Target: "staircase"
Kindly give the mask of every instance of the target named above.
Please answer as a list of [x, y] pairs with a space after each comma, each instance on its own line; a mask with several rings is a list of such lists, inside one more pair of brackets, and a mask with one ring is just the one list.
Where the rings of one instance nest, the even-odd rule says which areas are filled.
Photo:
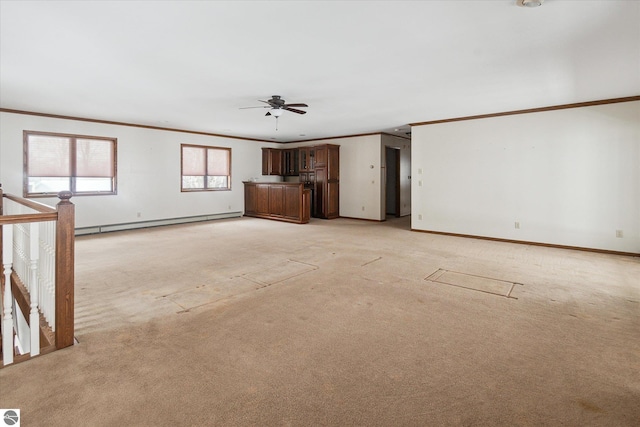
[[2, 273], [0, 280], [2, 298], [1, 322], [0, 367], [27, 360], [33, 357], [73, 345], [74, 341], [74, 205], [70, 202], [71, 192], [62, 192], [58, 194], [60, 200], [55, 208], [10, 194], [5, 194], [0, 185], [0, 258], [2, 262]]

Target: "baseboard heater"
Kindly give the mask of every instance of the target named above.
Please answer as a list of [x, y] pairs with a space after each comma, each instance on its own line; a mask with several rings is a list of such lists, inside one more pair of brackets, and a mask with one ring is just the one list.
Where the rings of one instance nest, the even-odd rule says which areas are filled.
[[207, 221], [219, 219], [237, 218], [242, 216], [244, 212], [226, 212], [224, 213], [214, 214], [175, 218], [152, 220], [127, 223], [104, 225], [76, 228], [75, 233], [76, 236], [109, 232], [146, 228], [169, 225], [173, 225], [186, 223]]

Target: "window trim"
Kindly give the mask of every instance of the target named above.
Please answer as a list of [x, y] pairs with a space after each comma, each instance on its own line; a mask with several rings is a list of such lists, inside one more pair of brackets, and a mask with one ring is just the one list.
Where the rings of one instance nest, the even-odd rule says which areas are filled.
[[[71, 140], [70, 160], [71, 174], [68, 178], [70, 179], [70, 190], [74, 197], [83, 196], [117, 195], [117, 138], [100, 136], [71, 134], [48, 132], [24, 130], [23, 133], [23, 197], [28, 198], [36, 198], [55, 197], [59, 193], [29, 193], [29, 175], [28, 171], [29, 167], [28, 149], [30, 136], [60, 137], [67, 138]], [[111, 191], [85, 191], [77, 192], [76, 189], [76, 162], [77, 158], [76, 149], [76, 140], [79, 139], [101, 140], [111, 142], [113, 161], [112, 167], [113, 171]]]
[[[180, 146], [180, 186], [181, 192], [195, 192], [218, 191], [232, 191], [232, 151], [231, 147], [212, 146], [204, 145], [182, 143]], [[205, 166], [207, 163], [208, 149], [221, 150], [226, 150], [228, 153], [228, 167], [227, 184], [226, 188], [207, 188], [206, 186], [208, 181], [206, 177], [213, 176], [223, 176], [221, 175], [204, 175], [204, 188], [183, 188], [183, 182], [184, 176], [183, 172], [184, 164], [183, 159], [185, 147], [200, 148], [205, 150]]]

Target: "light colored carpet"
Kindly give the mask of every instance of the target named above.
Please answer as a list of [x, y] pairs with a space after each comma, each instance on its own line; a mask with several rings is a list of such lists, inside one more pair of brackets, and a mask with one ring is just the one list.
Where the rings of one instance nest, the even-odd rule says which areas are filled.
[[[76, 346], [0, 370], [0, 408], [21, 408], [23, 426], [203, 425], [238, 426], [287, 426], [494, 425], [637, 426], [640, 422], [640, 258], [635, 258], [410, 232], [408, 217], [380, 223], [344, 219], [314, 220], [307, 226], [243, 218], [77, 238], [76, 252]], [[425, 280], [440, 269], [515, 284], [509, 297]]]

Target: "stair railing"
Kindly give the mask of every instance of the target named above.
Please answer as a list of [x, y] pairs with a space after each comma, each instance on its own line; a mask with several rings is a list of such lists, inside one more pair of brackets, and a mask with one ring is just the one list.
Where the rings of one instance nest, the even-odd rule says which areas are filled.
[[0, 323], [2, 334], [2, 357], [4, 366], [14, 362], [14, 358], [29, 353], [30, 357], [38, 355], [45, 344], [40, 342], [41, 337], [47, 338], [46, 330], [51, 330], [52, 342], [48, 343], [47, 351], [57, 350], [74, 344], [74, 280], [75, 206], [70, 202], [71, 192], [62, 192], [58, 194], [60, 200], [55, 208], [30, 200], [4, 193], [0, 186], [0, 235], [2, 242], [0, 253], [2, 260], [2, 319]]

